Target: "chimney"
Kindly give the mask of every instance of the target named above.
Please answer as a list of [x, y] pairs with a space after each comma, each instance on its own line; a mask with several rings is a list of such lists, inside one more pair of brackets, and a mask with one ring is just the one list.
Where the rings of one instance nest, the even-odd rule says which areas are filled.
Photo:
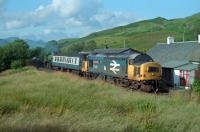
[[198, 36], [198, 42], [200, 45], [200, 33]]
[[174, 37], [169, 37], [171, 36], [167, 37], [167, 43], [168, 45], [174, 43]]

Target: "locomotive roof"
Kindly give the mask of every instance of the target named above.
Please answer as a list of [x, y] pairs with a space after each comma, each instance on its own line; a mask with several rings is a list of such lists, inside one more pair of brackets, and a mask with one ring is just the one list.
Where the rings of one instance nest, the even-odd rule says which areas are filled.
[[96, 49], [91, 53], [94, 54], [116, 54], [129, 53], [133, 53], [131, 54], [136, 53], [142, 53], [138, 51], [131, 48], [116, 48], [114, 49]]
[[127, 53], [129, 54], [111, 54], [106, 56], [109, 58], [129, 58], [133, 59], [139, 55], [141, 55], [141, 53], [133, 53], [135, 54], [131, 53]]
[[90, 59], [94, 58], [92, 59], [97, 58], [101, 59], [100, 58], [102, 59], [106, 57], [107, 58], [116, 58], [120, 59], [118, 58], [125, 59], [129, 59], [127, 58], [131, 59], [135, 59], [137, 57], [142, 55], [143, 58], [152, 58], [150, 56], [144, 53], [130, 53], [132, 52], [128, 53], [124, 52], [125, 53], [115, 54], [100, 54], [102, 53], [96, 54], [91, 54], [88, 56]]
[[137, 57], [138, 55], [142, 55], [143, 54], [147, 56], [149, 56], [143, 53], [138, 51], [131, 48], [116, 48], [114, 49], [95, 49], [92, 53], [86, 52], [79, 52], [79, 54], [67, 55], [56, 54], [56, 56], [62, 56], [81, 57], [85, 55], [89, 55], [87, 56], [91, 58], [97, 58], [95, 57], [102, 58], [106, 57], [111, 58], [123, 58], [121, 59], [126, 58], [126, 59], [128, 58], [133, 59]]

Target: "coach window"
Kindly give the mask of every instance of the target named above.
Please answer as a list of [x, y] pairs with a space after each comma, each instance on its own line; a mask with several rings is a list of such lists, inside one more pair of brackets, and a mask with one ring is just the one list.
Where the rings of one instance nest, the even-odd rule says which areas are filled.
[[72, 58], [72, 62], [70, 63], [74, 64], [74, 58]]

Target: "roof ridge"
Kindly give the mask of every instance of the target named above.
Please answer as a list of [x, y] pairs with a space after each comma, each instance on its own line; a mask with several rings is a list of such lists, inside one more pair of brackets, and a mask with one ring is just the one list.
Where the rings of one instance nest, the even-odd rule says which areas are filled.
[[190, 43], [198, 43], [198, 41], [184, 41], [182, 42], [175, 42], [170, 44], [158, 42], [157, 45], [164, 44], [168, 45], [175, 44]]

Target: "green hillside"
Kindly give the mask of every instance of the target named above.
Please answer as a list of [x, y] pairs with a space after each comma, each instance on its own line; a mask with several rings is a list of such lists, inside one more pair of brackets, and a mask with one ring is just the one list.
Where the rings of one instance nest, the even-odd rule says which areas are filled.
[[160, 95], [148, 94], [134, 91], [134, 92], [100, 81], [90, 81], [68, 73], [58, 72], [48, 72], [38, 71], [33, 68], [25, 68], [20, 70], [11, 70], [0, 73], [0, 131], [69, 131], [83, 131], [92, 132], [96, 131], [121, 132], [145, 132], [183, 132], [190, 131], [192, 132], [199, 131], [200, 127], [199, 123], [200, 121], [200, 106], [196, 97], [186, 92], [174, 91], [168, 95]]
[[200, 13], [199, 13], [192, 16], [184, 18], [169, 20], [159, 17], [154, 19], [141, 21], [124, 26], [117, 27], [115, 28], [102, 31], [90, 34], [91, 35], [78, 39], [64, 39], [59, 41], [60, 45], [63, 45], [60, 47], [68, 47], [72, 44], [84, 42], [88, 42], [92, 40], [96, 41], [97, 47], [98, 48], [102, 48], [106, 45], [105, 44], [109, 46], [111, 48], [120, 48], [124, 46], [124, 39], [126, 43], [126, 47], [128, 47], [140, 50], [146, 50], [152, 47], [158, 42], [166, 42], [166, 38], [170, 35], [170, 36], [174, 36], [176, 41], [182, 41], [183, 39], [183, 32], [185, 32], [185, 41], [190, 40], [197, 40], [197, 36], [200, 32]]

